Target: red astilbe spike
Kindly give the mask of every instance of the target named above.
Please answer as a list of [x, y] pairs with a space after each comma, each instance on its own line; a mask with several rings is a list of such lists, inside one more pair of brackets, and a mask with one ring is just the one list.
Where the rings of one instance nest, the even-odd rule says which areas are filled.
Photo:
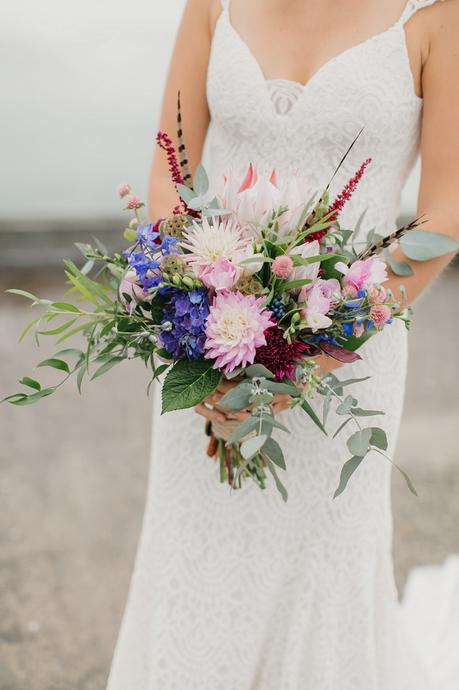
[[[325, 215], [328, 216], [328, 221], [336, 221], [345, 205], [351, 198], [364, 174], [366, 169], [373, 160], [369, 158], [362, 163], [362, 164], [355, 174], [346, 184], [342, 191], [333, 202], [328, 209]], [[309, 242], [316, 240], [320, 241], [325, 236], [329, 233], [330, 228], [328, 228], [308, 235], [304, 241]]]
[[[174, 184], [185, 184], [185, 183], [177, 157], [176, 150], [170, 137], [166, 132], [159, 131], [156, 138], [157, 144], [166, 152], [171, 178]], [[181, 204], [176, 206], [173, 211], [174, 215], [183, 213], [184, 212], [195, 217], [199, 217], [199, 213], [188, 208], [186, 203], [180, 196]]]
[[172, 180], [175, 184], [184, 184], [184, 183], [177, 157], [176, 150], [170, 137], [165, 132], [159, 131], [156, 138], [158, 145], [166, 152], [170, 172]]
[[351, 198], [364, 174], [366, 169], [373, 160], [370, 158], [364, 161], [353, 177], [349, 180], [340, 194], [339, 194], [331, 205], [327, 213], [335, 212], [330, 218], [330, 220], [336, 220], [347, 202]]

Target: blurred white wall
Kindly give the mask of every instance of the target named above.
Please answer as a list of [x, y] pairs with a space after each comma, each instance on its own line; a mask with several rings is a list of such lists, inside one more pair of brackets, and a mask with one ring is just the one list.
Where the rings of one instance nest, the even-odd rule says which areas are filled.
[[[0, 11], [0, 80], [3, 97], [0, 112], [0, 218], [26, 219], [53, 217], [114, 216], [120, 208], [113, 192], [120, 181], [128, 180], [141, 195], [145, 197], [147, 179], [157, 126], [163, 87], [176, 30], [185, 0], [133, 0], [129, 2], [117, 0], [18, 0], [14, 3], [3, 2]], [[405, 210], [414, 211], [416, 183], [412, 181], [406, 194]]]

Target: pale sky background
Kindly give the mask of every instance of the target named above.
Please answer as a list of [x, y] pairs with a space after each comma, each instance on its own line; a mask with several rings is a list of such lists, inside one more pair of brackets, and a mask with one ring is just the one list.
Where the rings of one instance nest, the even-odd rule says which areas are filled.
[[[114, 216], [121, 210], [114, 191], [120, 181], [129, 181], [138, 193], [145, 197], [148, 173], [157, 128], [163, 86], [176, 31], [185, 0], [129, 0], [16, 0], [14, 4], [3, 0], [0, 10], [0, 81], [2, 93], [0, 139], [0, 218], [30, 219], [36, 218]], [[414, 214], [416, 182], [412, 179], [406, 196], [405, 209]]]

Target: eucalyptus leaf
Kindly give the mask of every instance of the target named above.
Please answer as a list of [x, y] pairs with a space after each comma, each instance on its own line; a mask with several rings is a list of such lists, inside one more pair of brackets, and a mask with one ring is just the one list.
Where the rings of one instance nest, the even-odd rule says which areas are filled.
[[246, 367], [245, 374], [250, 378], [260, 378], [275, 379], [274, 374], [261, 364], [254, 364]]
[[240, 424], [237, 427], [232, 433], [228, 439], [227, 443], [230, 444], [235, 443], [239, 441], [247, 435], [257, 429], [260, 425], [260, 420], [256, 417], [250, 416]]
[[242, 382], [225, 394], [220, 400], [219, 404], [223, 407], [234, 411], [238, 411], [248, 407], [250, 398], [254, 389], [250, 382]]
[[370, 445], [374, 446], [382, 450], [387, 450], [388, 446], [388, 441], [387, 436], [384, 430], [378, 427], [374, 427], [370, 430], [372, 431], [370, 439]]
[[345, 415], [349, 414], [353, 406], [357, 405], [357, 400], [351, 395], [347, 395], [344, 401], [339, 404], [336, 409], [336, 413], [340, 415]]
[[354, 456], [346, 462], [342, 468], [341, 473], [339, 485], [334, 494], [334, 498], [337, 498], [346, 488], [350, 478], [362, 462], [363, 457], [359, 456]]
[[193, 407], [201, 402], [214, 392], [221, 380], [221, 375], [218, 370], [214, 369], [212, 361], [202, 360], [193, 361], [185, 360], [179, 360], [170, 369], [164, 381], [162, 391], [162, 414], [169, 411]]
[[409, 276], [413, 274], [413, 270], [409, 264], [405, 262], [395, 260], [389, 251], [386, 250], [384, 253], [384, 258], [394, 274], [398, 276]]
[[268, 457], [273, 463], [282, 469], [286, 471], [286, 465], [284, 455], [281, 447], [275, 439], [271, 438], [267, 438], [263, 448], [263, 455]]
[[241, 444], [240, 449], [241, 454], [245, 460], [249, 460], [258, 454], [258, 453], [264, 445], [268, 437], [265, 435], [258, 435], [260, 436], [255, 436], [248, 439]]
[[348, 417], [338, 428], [333, 435], [332, 439], [333, 438], [336, 438], [339, 434], [350, 421], [352, 421], [352, 417]]
[[203, 195], [207, 193], [209, 189], [209, 180], [205, 169], [201, 163], [196, 169], [193, 178], [193, 187], [195, 192], [199, 195]]
[[394, 463], [395, 468], [399, 471], [405, 480], [406, 483], [410, 491], [416, 496], [418, 496], [416, 489], [407, 473], [399, 466]]
[[367, 410], [357, 407], [352, 407], [351, 412], [354, 416], [363, 417], [375, 416], [384, 415], [385, 413], [386, 412], [375, 410]]
[[286, 488], [280, 480], [278, 475], [274, 463], [268, 458], [270, 457], [265, 457], [266, 466], [272, 475], [274, 479], [277, 488], [282, 497], [283, 501], [287, 503], [288, 497], [288, 493]]
[[367, 429], [360, 430], [354, 433], [347, 441], [347, 446], [350, 452], [355, 456], [364, 457], [367, 453], [370, 446], [370, 442], [373, 430], [370, 428], [365, 428]]
[[195, 198], [196, 194], [194, 191], [185, 185], [178, 183], [180, 184], [176, 184], [176, 188], [179, 195], [187, 205], [190, 203], [193, 198]]
[[451, 237], [443, 234], [420, 230], [412, 230], [403, 235], [400, 241], [400, 246], [403, 252], [408, 258], [418, 261], [425, 261], [459, 250], [459, 243]]
[[263, 386], [268, 390], [276, 394], [285, 395], [289, 395], [293, 397], [298, 397], [301, 395], [301, 391], [292, 383], [288, 383], [272, 381], [269, 380], [264, 382]]

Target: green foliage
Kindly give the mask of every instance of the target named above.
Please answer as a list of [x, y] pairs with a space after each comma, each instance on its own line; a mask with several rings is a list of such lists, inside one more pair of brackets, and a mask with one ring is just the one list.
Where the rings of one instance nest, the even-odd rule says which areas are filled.
[[171, 411], [193, 407], [199, 404], [215, 391], [221, 380], [221, 373], [213, 368], [213, 362], [206, 360], [189, 361], [185, 360], [180, 360], [173, 365], [164, 380], [162, 392], [162, 414]]

